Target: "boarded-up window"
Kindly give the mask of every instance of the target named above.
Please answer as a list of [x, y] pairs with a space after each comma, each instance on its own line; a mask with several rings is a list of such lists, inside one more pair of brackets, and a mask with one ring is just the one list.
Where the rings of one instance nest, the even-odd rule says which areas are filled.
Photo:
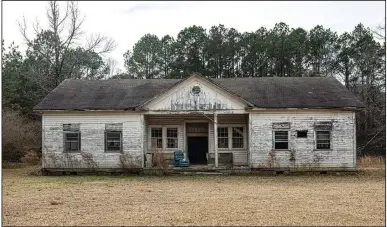
[[316, 148], [319, 149], [330, 149], [330, 131], [316, 131]]
[[288, 131], [274, 131], [274, 149], [288, 149]]
[[272, 128], [275, 129], [290, 129], [290, 122], [275, 122], [277, 123], [272, 123]]
[[228, 127], [219, 127], [217, 128], [218, 132], [218, 148], [228, 148]]
[[235, 148], [242, 148], [244, 147], [243, 138], [243, 127], [232, 127], [232, 147]]
[[167, 148], [177, 148], [178, 146], [178, 129], [176, 128], [167, 128]]
[[162, 129], [161, 127], [159, 128], [151, 128], [151, 148], [160, 148], [164, 147], [162, 145]]
[[64, 137], [64, 151], [67, 152], [80, 152], [81, 150], [81, 140], [80, 125], [78, 124], [65, 124], [63, 125]]
[[326, 122], [316, 122], [314, 127], [315, 127], [316, 132], [317, 130], [320, 131], [320, 130], [323, 131], [327, 131], [332, 130], [332, 122], [328, 121], [324, 121]]

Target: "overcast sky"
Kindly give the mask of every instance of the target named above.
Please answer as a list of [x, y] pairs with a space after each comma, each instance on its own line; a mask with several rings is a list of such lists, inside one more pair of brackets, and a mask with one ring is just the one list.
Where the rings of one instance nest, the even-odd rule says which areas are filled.
[[[81, 13], [86, 17], [83, 29], [86, 33], [101, 33], [114, 39], [118, 45], [116, 49], [106, 57], [111, 57], [118, 62], [118, 67], [123, 69], [123, 54], [129, 49], [146, 33], [153, 33], [160, 38], [168, 33], [176, 38], [179, 31], [186, 27], [193, 25], [199, 25], [208, 30], [214, 25], [223, 24], [227, 27], [235, 27], [239, 32], [254, 31], [262, 26], [269, 29], [279, 22], [284, 22], [291, 27], [301, 27], [308, 30], [319, 24], [340, 34], [346, 31], [352, 31], [357, 24], [361, 22], [366, 26], [372, 28], [385, 23], [385, 2], [359, 1], [328, 2], [324, 1], [308, 2], [301, 1], [297, 2], [266, 2], [260, 1], [250, 2], [222, 2], [218, 1], [214, 2], [135, 2], [125, 1], [116, 2], [87, 1], [78, 3]], [[25, 51], [25, 45], [18, 29], [17, 20], [21, 20], [25, 16], [28, 21], [39, 20], [41, 25], [45, 27], [47, 23], [46, 14], [47, 2], [43, 1], [35, 2], [3, 1], [2, 34], [6, 47], [13, 41]], [[33, 27], [29, 26], [31, 32]], [[64, 2], [59, 3], [64, 6]]]

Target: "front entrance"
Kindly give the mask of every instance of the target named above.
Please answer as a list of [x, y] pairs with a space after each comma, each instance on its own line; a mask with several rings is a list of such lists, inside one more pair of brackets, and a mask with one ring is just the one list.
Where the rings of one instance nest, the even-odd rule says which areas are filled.
[[208, 137], [188, 137], [188, 156], [191, 164], [207, 164], [207, 160], [206, 153], [208, 153]]
[[206, 155], [208, 152], [208, 122], [204, 123], [200, 123], [199, 122], [195, 123], [187, 123], [186, 126], [187, 145], [188, 157], [191, 165], [192, 164], [207, 164], [207, 159]]

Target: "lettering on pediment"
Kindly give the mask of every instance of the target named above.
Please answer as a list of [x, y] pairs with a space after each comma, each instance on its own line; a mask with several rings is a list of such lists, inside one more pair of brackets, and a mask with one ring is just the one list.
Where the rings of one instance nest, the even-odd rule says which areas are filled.
[[171, 97], [170, 102], [170, 110], [173, 111], [196, 110], [211, 110], [215, 109], [220, 110], [231, 109], [230, 104], [227, 104], [217, 97], [212, 96], [209, 92], [204, 91], [200, 86], [194, 85], [196, 86], [187, 87], [179, 92], [177, 95]]
[[245, 103], [241, 102], [232, 95], [216, 86], [200, 78], [193, 78], [193, 79], [185, 81], [148, 103], [146, 107], [150, 110], [159, 111], [169, 111], [173, 112], [188, 111], [203, 111], [224, 110], [228, 111], [235, 110], [243, 110], [245, 106]]

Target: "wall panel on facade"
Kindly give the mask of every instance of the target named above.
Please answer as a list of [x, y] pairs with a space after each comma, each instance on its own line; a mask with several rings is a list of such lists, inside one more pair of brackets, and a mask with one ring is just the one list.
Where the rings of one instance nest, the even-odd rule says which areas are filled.
[[[290, 111], [288, 112], [269, 112], [251, 113], [249, 125], [250, 133], [250, 153], [251, 167], [346, 167], [355, 167], [355, 157], [356, 153], [354, 145], [354, 134], [355, 124], [353, 112], [337, 111]], [[289, 147], [287, 150], [273, 150], [273, 123], [279, 123], [282, 122], [290, 122]], [[332, 122], [330, 149], [324, 150], [316, 150], [315, 127], [316, 122]], [[307, 138], [297, 138], [297, 130], [307, 130]]]
[[141, 114], [109, 113], [98, 114], [96, 113], [79, 113], [75, 114], [43, 114], [42, 126], [43, 132], [43, 145], [42, 149], [44, 158], [43, 165], [44, 168], [89, 168], [82, 159], [81, 153], [65, 153], [63, 147], [64, 144], [63, 139], [63, 124], [79, 124], [81, 135], [81, 151], [85, 153], [90, 153], [97, 164], [99, 168], [120, 168], [119, 158], [121, 154], [120, 152], [105, 152], [105, 125], [109, 123], [122, 123], [122, 152], [129, 154], [137, 161], [142, 162], [143, 154], [143, 123]]

